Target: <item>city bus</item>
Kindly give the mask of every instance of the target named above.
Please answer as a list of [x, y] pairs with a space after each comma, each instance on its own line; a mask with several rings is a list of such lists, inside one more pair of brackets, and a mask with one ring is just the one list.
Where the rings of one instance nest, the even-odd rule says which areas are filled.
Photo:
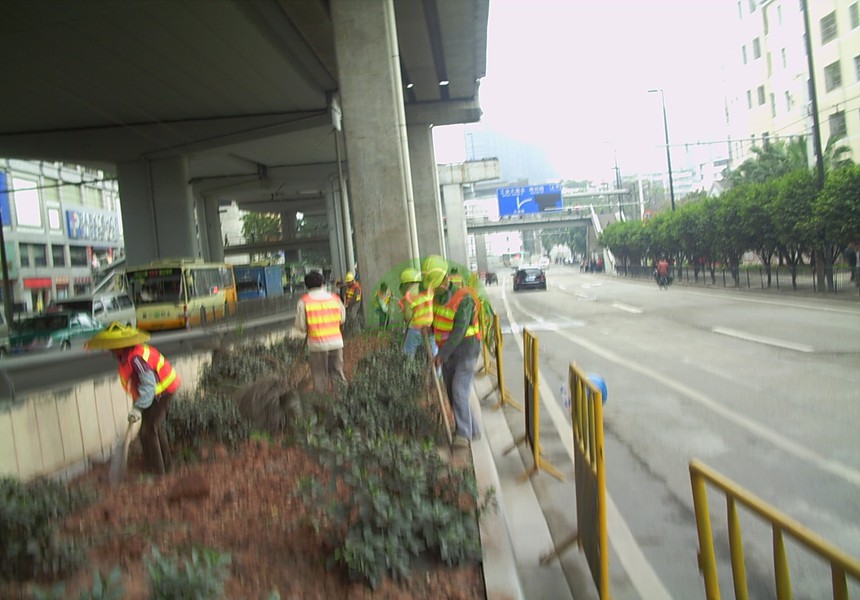
[[126, 268], [126, 274], [129, 290], [135, 303], [138, 329], [150, 331], [196, 327], [200, 325], [225, 318], [236, 313], [237, 292], [232, 265], [224, 263], [206, 263], [199, 259], [170, 259], [155, 261], [147, 265]]

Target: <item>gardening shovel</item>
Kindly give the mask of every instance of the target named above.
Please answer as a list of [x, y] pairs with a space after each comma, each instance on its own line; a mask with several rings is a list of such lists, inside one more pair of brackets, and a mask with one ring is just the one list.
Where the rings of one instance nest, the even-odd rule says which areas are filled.
[[443, 420], [445, 424], [446, 432], [449, 445], [453, 443], [452, 431], [448, 419], [448, 414], [446, 409], [445, 396], [440, 383], [436, 367], [434, 364], [432, 351], [429, 339], [426, 334], [422, 330], [422, 337], [428, 357], [430, 365], [431, 377], [433, 379], [437, 393]]
[[128, 455], [131, 442], [138, 436], [141, 426], [141, 421], [139, 418], [137, 421], [129, 423], [127, 428], [125, 434], [116, 441], [112, 456], [109, 474], [109, 481], [112, 485], [116, 485], [120, 483], [124, 480], [126, 475]]

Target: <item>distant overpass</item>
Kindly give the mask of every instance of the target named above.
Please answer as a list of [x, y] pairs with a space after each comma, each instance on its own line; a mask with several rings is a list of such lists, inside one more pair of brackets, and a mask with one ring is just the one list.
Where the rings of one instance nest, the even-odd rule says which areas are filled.
[[564, 229], [572, 227], [587, 227], [592, 224], [590, 207], [583, 207], [577, 210], [571, 209], [548, 212], [506, 216], [496, 221], [485, 218], [475, 219], [467, 219], [466, 224], [468, 234], [483, 234], [501, 231], [526, 231], [556, 229]]

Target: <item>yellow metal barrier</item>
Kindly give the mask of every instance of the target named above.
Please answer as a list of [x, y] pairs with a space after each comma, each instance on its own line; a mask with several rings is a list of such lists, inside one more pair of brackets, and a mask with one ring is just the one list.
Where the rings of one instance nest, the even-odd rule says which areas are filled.
[[576, 543], [585, 554], [595, 584], [601, 600], [609, 600], [609, 553], [606, 520], [606, 488], [602, 407], [603, 397], [601, 388], [596, 385], [572, 362], [569, 366], [568, 385], [571, 392], [571, 409], [574, 449], [575, 485], [577, 532], [572, 538], [562, 544], [554, 551], [541, 557], [541, 564], [548, 564]]
[[698, 563], [704, 579], [706, 599], [719, 600], [720, 594], [714, 546], [708, 505], [706, 483], [710, 483], [724, 493], [727, 503], [727, 523], [735, 598], [745, 600], [749, 598], [746, 575], [741, 527], [736, 506], [740, 504], [771, 524], [773, 534], [773, 556], [775, 575], [776, 596], [778, 600], [786, 600], [792, 597], [790, 574], [783, 536], [788, 535], [830, 564], [834, 600], [848, 600], [847, 574], [860, 582], [860, 561], [849, 556], [816, 534], [722, 475], [695, 459], [689, 466], [699, 543]]
[[496, 378], [496, 382], [492, 389], [481, 399], [481, 403], [492, 394], [499, 390], [500, 400], [494, 408], [498, 409], [506, 404], [510, 405], [518, 410], [522, 410], [522, 406], [510, 397], [505, 386], [504, 380], [503, 359], [503, 341], [500, 324], [500, 320], [498, 315], [493, 315], [493, 322], [492, 326], [494, 351], [496, 364], [494, 371]]
[[539, 397], [538, 339], [527, 330], [524, 330], [524, 378], [525, 418], [526, 432], [524, 436], [517, 440], [505, 453], [509, 452], [525, 441], [529, 443], [534, 459], [534, 466], [526, 474], [526, 479], [543, 468], [558, 479], [563, 480], [561, 473], [552, 465], [542, 457], [542, 451], [540, 446]]

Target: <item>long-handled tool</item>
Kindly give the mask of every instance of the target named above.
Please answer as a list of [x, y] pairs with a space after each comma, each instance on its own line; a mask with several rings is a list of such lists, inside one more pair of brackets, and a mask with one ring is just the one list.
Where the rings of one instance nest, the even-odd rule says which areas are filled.
[[434, 364], [434, 358], [429, 339], [426, 334], [422, 330], [422, 336], [429, 360], [431, 376], [434, 382], [446, 431], [448, 441], [450, 446], [453, 442], [452, 432], [448, 417], [445, 400], [445, 395], [442, 389], [436, 367]]
[[120, 483], [124, 480], [126, 475], [128, 455], [131, 442], [138, 436], [141, 426], [141, 420], [139, 419], [128, 424], [125, 434], [116, 441], [112, 456], [109, 474], [109, 480], [112, 485], [116, 485]]

